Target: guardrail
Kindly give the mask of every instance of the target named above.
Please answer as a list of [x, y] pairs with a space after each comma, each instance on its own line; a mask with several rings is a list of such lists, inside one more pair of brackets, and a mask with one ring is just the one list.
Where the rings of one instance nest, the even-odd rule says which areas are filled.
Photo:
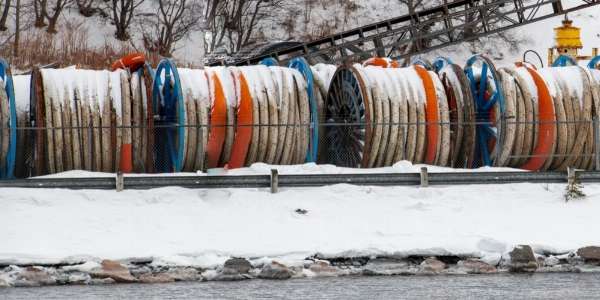
[[[186, 176], [124, 176], [88, 178], [38, 178], [7, 180], [0, 181], [0, 188], [44, 188], [121, 190], [122, 189], [148, 189], [172, 186], [201, 189], [216, 188], [271, 188], [272, 192], [278, 188], [315, 187], [337, 184], [368, 185], [377, 186], [422, 186], [424, 178], [428, 185], [457, 185], [480, 184], [536, 183], [568, 183], [568, 172], [460, 172], [438, 173], [391, 173], [331, 174], [277, 175], [277, 171], [270, 175]], [[577, 171], [577, 180], [582, 183], [595, 183], [600, 182], [600, 171]]]

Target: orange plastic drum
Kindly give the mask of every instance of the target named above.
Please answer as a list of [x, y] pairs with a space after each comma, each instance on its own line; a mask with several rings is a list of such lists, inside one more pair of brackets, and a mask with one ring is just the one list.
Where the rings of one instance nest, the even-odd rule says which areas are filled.
[[425, 159], [425, 164], [434, 164], [436, 158], [438, 137], [439, 115], [437, 97], [434, 84], [427, 70], [423, 67], [419, 65], [414, 65], [414, 68], [423, 82], [426, 96], [426, 117], [427, 147]]
[[377, 66], [385, 68], [389, 67], [389, 63], [388, 59], [380, 57], [374, 57], [367, 60], [363, 63], [363, 66]]
[[206, 151], [207, 159], [207, 168], [215, 168], [219, 166], [219, 162], [223, 148], [225, 138], [227, 129], [227, 105], [225, 95], [220, 81], [217, 75], [213, 73], [211, 76], [214, 86], [214, 97], [210, 114], [210, 122], [208, 142]]
[[244, 76], [240, 71], [239, 78], [239, 83], [238, 81], [240, 92], [240, 98], [236, 121], [235, 136], [231, 154], [230, 160], [226, 167], [229, 168], [239, 168], [243, 167], [245, 162], [247, 153], [250, 145], [252, 134], [253, 114], [253, 106], [252, 99], [248, 85], [248, 84]]
[[550, 92], [543, 79], [538, 73], [537, 71], [529, 67], [526, 67], [529, 73], [532, 77], [538, 90], [539, 124], [539, 128], [537, 144], [535, 147], [533, 157], [528, 160], [521, 168], [526, 170], [537, 171], [542, 168], [552, 149], [556, 127], [555, 121], [556, 120], [554, 107]]
[[132, 71], [134, 71], [143, 66], [145, 62], [145, 58], [144, 54], [140, 53], [133, 53], [128, 55], [121, 58], [113, 63], [111, 66], [112, 71], [114, 71], [118, 69], [129, 69]]

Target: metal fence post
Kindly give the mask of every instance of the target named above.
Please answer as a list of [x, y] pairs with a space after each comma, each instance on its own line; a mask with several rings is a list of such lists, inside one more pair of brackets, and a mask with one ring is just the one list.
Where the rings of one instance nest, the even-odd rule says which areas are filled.
[[594, 143], [594, 153], [595, 169], [596, 171], [600, 171], [600, 117], [598, 116], [594, 116], [593, 121]]
[[271, 169], [270, 180], [270, 189], [271, 193], [277, 193], [278, 191], [278, 170], [276, 169]]
[[124, 189], [124, 180], [123, 173], [120, 171], [118, 171], [116, 175], [116, 191], [119, 192], [123, 191]]
[[421, 168], [420, 177], [420, 186], [423, 187], [428, 187], [429, 183], [428, 176], [428, 172], [427, 167], [423, 167]]

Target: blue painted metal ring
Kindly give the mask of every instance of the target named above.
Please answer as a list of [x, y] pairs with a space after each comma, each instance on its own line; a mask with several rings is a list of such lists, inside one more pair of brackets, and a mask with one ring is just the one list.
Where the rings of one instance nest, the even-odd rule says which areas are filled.
[[593, 58], [592, 58], [588, 64], [588, 68], [593, 69], [600, 69], [600, 55]]
[[155, 115], [158, 114], [158, 120], [154, 119], [158, 126], [155, 127], [155, 166], [159, 172], [180, 172], [183, 166], [185, 122], [185, 108], [179, 75], [175, 66], [170, 59], [162, 59], [158, 65], [155, 74], [153, 82], [153, 107]]
[[16, 133], [17, 121], [16, 108], [15, 95], [13, 82], [9, 64], [4, 59], [0, 59], [0, 76], [4, 82], [4, 87], [8, 96], [10, 116], [9, 117], [9, 129], [10, 133], [9, 140], [9, 151], [6, 158], [6, 167], [0, 171], [0, 176], [7, 179], [14, 178], [14, 174], [16, 155], [16, 141], [17, 131]]
[[306, 162], [313, 162], [317, 161], [319, 137], [319, 125], [318, 106], [314, 92], [314, 80], [312, 71], [307, 61], [304, 58], [300, 57], [291, 60], [288, 67], [298, 70], [304, 77], [307, 82], [307, 88], [310, 111], [310, 143], [306, 158]]
[[[499, 124], [493, 125], [495, 120], [491, 120], [490, 113], [496, 104], [499, 106], [500, 114], [503, 115], [505, 111], [504, 96], [499, 76], [491, 60], [485, 56], [479, 55], [474, 55], [468, 60], [464, 69], [470, 84], [471, 92], [474, 100], [476, 116], [476, 155], [474, 164], [480, 161], [483, 166], [492, 166], [492, 152], [489, 148], [489, 143], [498, 137]], [[481, 73], [478, 81], [473, 67], [478, 64], [481, 64]], [[486, 95], [486, 92], [491, 84], [488, 77], [493, 81], [495, 88], [492, 94]], [[477, 168], [477, 165], [472, 166]]]
[[271, 57], [267, 57], [260, 61], [260, 64], [271, 67], [269, 66], [279, 66], [279, 63], [275, 58]]
[[439, 57], [435, 59], [432, 65], [433, 69], [436, 73], [439, 72], [445, 67], [454, 63], [452, 61], [450, 58], [444, 57]]
[[553, 62], [552, 67], [559, 67], [572, 66], [576, 66], [577, 64], [576, 60], [572, 57], [567, 55], [561, 55]]

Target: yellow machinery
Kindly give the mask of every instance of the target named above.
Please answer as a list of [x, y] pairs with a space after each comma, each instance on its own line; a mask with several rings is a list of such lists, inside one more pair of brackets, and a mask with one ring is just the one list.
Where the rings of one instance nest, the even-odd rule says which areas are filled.
[[554, 29], [555, 35], [555, 43], [554, 47], [548, 49], [548, 65], [565, 64], [567, 60], [574, 64], [581, 60], [590, 60], [598, 55], [598, 48], [592, 48], [592, 56], [583, 55], [579, 55], [579, 50], [583, 48], [583, 45], [580, 36], [581, 29], [572, 25], [573, 21], [569, 20], [566, 16], [562, 23], [563, 25]]

